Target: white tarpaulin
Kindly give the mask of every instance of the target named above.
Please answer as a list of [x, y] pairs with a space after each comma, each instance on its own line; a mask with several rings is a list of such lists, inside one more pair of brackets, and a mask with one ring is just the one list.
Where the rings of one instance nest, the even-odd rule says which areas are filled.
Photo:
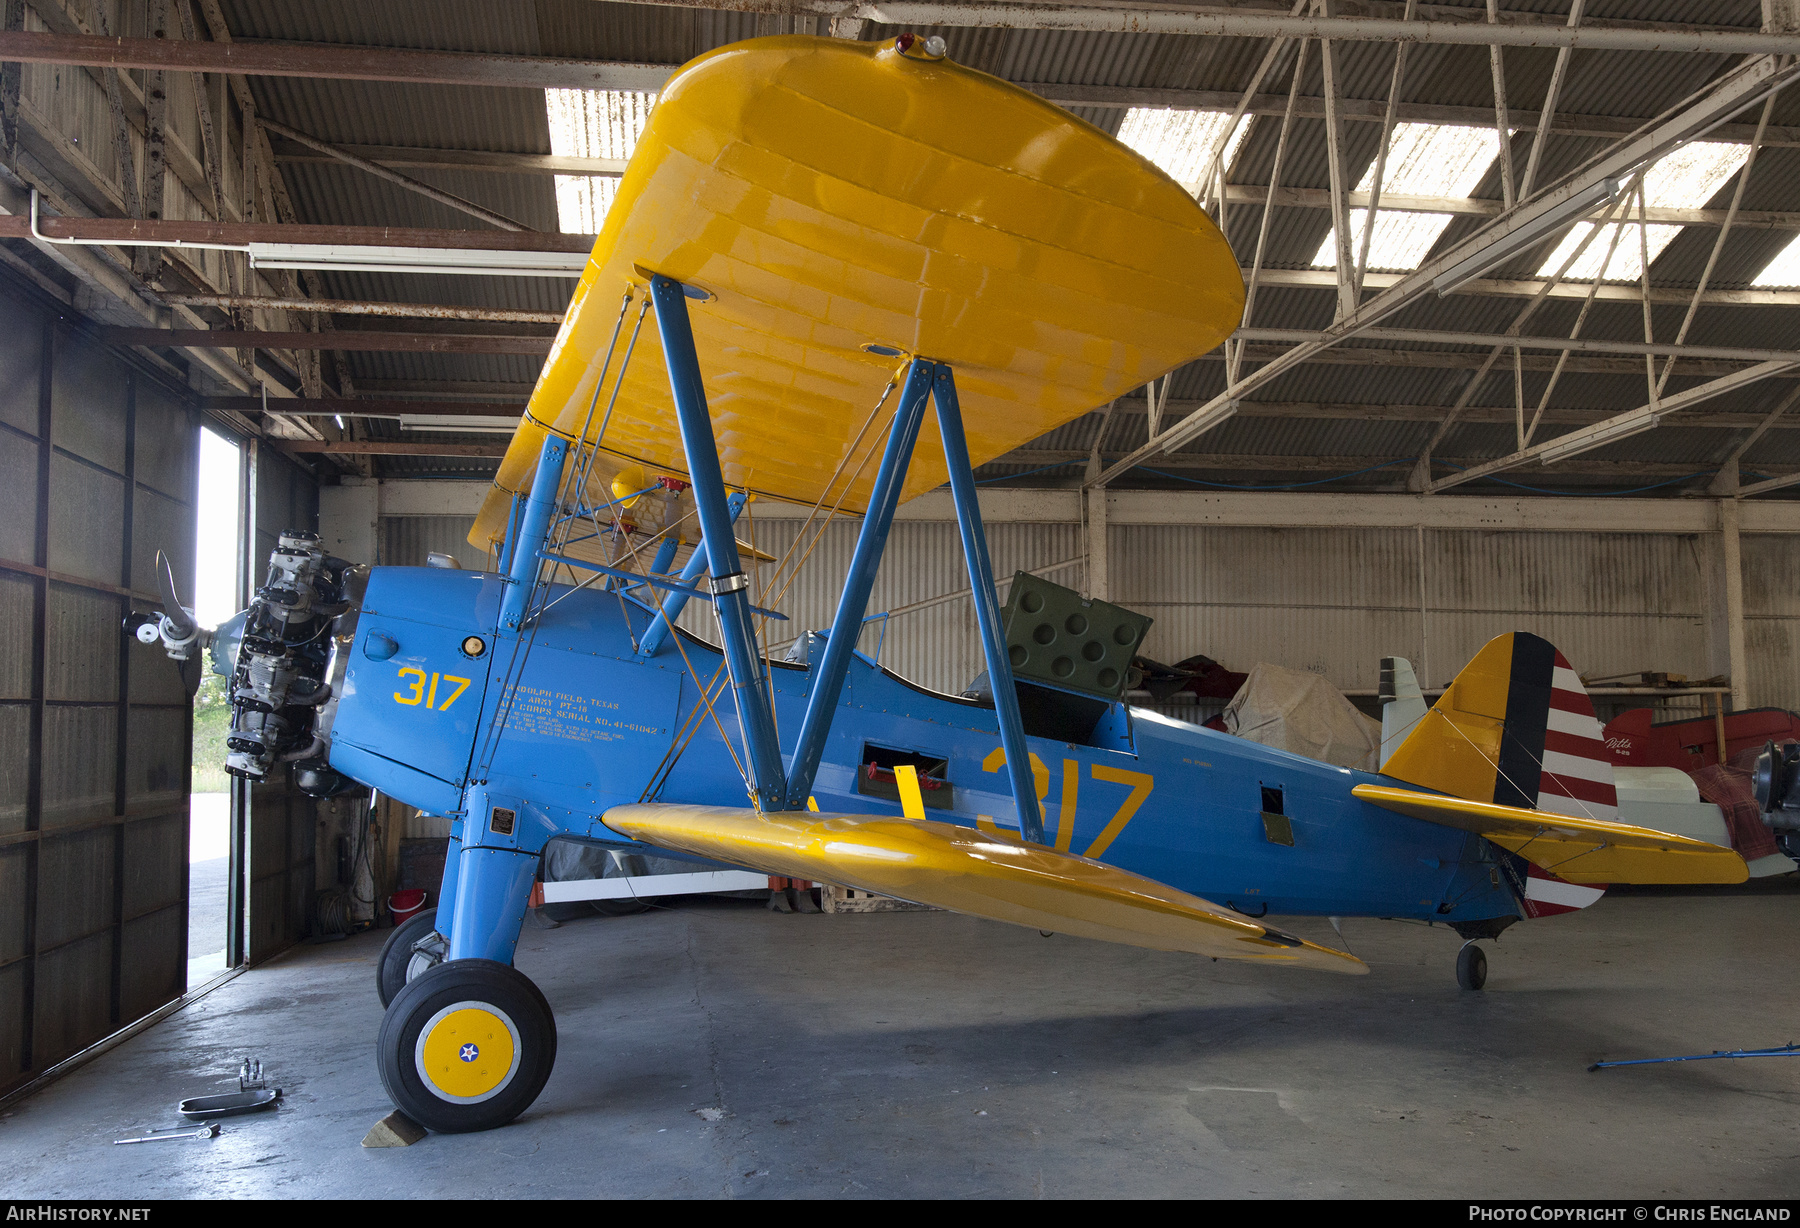
[[1311, 672], [1258, 662], [1222, 714], [1225, 726], [1235, 736], [1334, 765], [1378, 771], [1381, 724], [1358, 711], [1326, 678]]

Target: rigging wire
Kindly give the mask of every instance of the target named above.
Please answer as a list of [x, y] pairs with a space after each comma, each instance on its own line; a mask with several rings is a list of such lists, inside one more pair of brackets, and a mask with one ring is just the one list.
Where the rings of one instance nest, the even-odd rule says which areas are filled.
[[[1515, 781], [1493, 760], [1453, 721], [1446, 714], [1438, 713], [1434, 706], [1428, 713], [1439, 715], [1485, 760], [1493, 767], [1498, 775], [1512, 785], [1521, 796], [1525, 796], [1525, 790]], [[1568, 864], [1577, 859], [1608, 847], [1610, 841], [1603, 841], [1592, 848], [1571, 855], [1543, 868], [1552, 872], [1558, 867]], [[1589, 821], [1596, 823], [1607, 822], [1598, 818], [1581, 799], [1570, 797], [1571, 801], [1581, 808]], [[1526, 748], [1522, 748], [1537, 764], [1541, 772], [1550, 775], [1551, 779], [1561, 783], [1562, 777], [1544, 767], [1543, 763]], [[1541, 831], [1528, 839], [1516, 850], [1510, 850], [1521, 856], [1525, 855], [1523, 850], [1542, 838]], [[1547, 819], [1543, 825], [1543, 830], [1552, 830], [1556, 825]], [[1553, 816], [1555, 811], [1545, 812], [1533, 807], [1534, 812]]]
[[[774, 608], [783, 598], [814, 551], [821, 542], [831, 522], [836, 516], [844, 498], [859, 479], [877, 450], [877, 446], [891, 434], [899, 411], [899, 405], [879, 437], [873, 443], [856, 470], [813, 537], [804, 554], [790, 573], [782, 588], [769, 608]], [[797, 534], [795, 545], [800, 540]]]
[[[703, 722], [705, 707], [697, 698], [676, 734], [640, 796], [639, 802], [651, 802], [661, 789]], [[703, 694], [712, 694], [725, 669], [722, 658], [712, 676], [700, 689]]]
[[[716, 714], [713, 704], [704, 689], [700, 695], [707, 712], [720, 734], [722, 740], [748, 792], [754, 800], [757, 796], [750, 775], [745, 769], [732, 742]], [[689, 676], [697, 676], [688, 657], [680, 636], [676, 634], [669, 637], [675, 642]], [[760, 801], [754, 803], [760, 808]]]
[[[829, 493], [833, 485], [841, 475], [845, 466], [862, 441], [874, 419], [900, 382], [902, 373], [907, 369], [905, 364], [894, 371], [882, 393], [840, 459], [836, 468], [823, 488], [819, 497], [809, 510], [807, 518], [801, 525], [787, 551], [778, 563], [769, 581], [770, 587], [783, 571]], [[796, 572], [806, 562], [804, 558], [795, 567]], [[862, 469], [860, 464], [856, 476], [860, 476]], [[866, 465], [867, 459], [866, 455], [861, 465]], [[854, 485], [854, 476], [849, 485]], [[786, 593], [786, 585], [781, 592]]]

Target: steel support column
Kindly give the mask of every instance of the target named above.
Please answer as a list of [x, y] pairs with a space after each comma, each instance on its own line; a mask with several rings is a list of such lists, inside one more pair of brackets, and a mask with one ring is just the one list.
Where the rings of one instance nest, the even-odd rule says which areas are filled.
[[909, 368], [846, 577], [822, 659], [812, 667], [812, 685], [791, 763], [787, 802], [792, 810], [805, 806], [835, 713], [900, 495], [938, 367], [929, 361], [915, 359]]
[[933, 396], [993, 697], [1023, 839], [1031, 843], [1044, 844], [1043, 824], [1004, 634], [959, 404], [951, 368], [941, 365], [936, 368]]
[[656, 316], [707, 555], [714, 604], [749, 760], [754, 794], [759, 808], [782, 809], [787, 792], [764, 662], [757, 651], [746, 578], [741, 567], [724, 482], [687, 309], [685, 286], [660, 274], [650, 280]]

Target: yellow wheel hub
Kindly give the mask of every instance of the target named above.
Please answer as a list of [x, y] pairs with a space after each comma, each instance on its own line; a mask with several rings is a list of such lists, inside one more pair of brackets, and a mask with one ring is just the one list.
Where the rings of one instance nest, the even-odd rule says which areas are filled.
[[425, 1085], [439, 1097], [459, 1104], [483, 1101], [498, 1093], [509, 1083], [519, 1064], [519, 1040], [516, 1028], [505, 1013], [488, 1003], [462, 1002], [439, 1010], [421, 1031], [415, 1053], [416, 1068]]

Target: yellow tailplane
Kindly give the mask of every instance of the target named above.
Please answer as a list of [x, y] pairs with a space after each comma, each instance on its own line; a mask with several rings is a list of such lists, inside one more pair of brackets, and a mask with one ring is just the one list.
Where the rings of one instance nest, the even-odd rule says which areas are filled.
[[1356, 786], [1352, 793], [1367, 802], [1416, 818], [1474, 832], [1567, 881], [1586, 884], [1737, 883], [1749, 876], [1744, 860], [1732, 849], [1619, 821], [1614, 774], [1592, 704], [1578, 675], [1555, 647], [1533, 634], [1517, 632], [1497, 637], [1483, 647], [1383, 765], [1382, 775], [1449, 796], [1369, 785]]

